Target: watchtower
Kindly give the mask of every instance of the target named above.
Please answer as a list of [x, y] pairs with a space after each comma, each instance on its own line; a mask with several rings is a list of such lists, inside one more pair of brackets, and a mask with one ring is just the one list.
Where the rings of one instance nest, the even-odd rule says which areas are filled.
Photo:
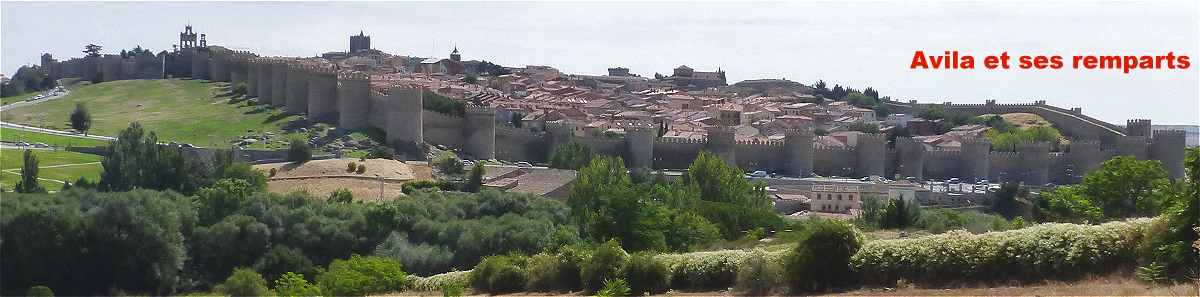
[[411, 155], [423, 155], [423, 129], [423, 89], [415, 86], [395, 85], [390, 89], [387, 99], [388, 104], [387, 113], [386, 136], [387, 142], [394, 147]]
[[988, 178], [991, 164], [990, 155], [991, 143], [985, 138], [961, 138], [960, 165], [963, 177], [968, 178], [972, 178], [978, 181]]
[[308, 82], [307, 83], [308, 115], [309, 119], [319, 122], [337, 123], [337, 78], [335, 70], [330, 67], [318, 66], [312, 66], [309, 70]]
[[272, 58], [260, 58], [255, 65], [257, 81], [255, 85], [258, 92], [256, 92], [259, 103], [270, 103], [272, 87], [273, 75], [272, 71], [273, 69], [271, 64], [273, 63]]
[[271, 66], [272, 70], [271, 91], [270, 103], [274, 106], [279, 107], [286, 105], [287, 103], [286, 99], [288, 94], [287, 86], [288, 68], [288, 61], [284, 60], [276, 60]]
[[225, 82], [229, 81], [229, 75], [228, 52], [224, 49], [219, 47], [215, 47], [210, 50], [211, 59], [210, 64], [210, 72], [209, 76], [213, 82]]
[[545, 123], [545, 129], [547, 134], [548, 146], [548, 153], [546, 158], [549, 159], [553, 153], [560, 146], [570, 142], [574, 135], [574, 127], [568, 122], [561, 120], [551, 121]]
[[810, 127], [806, 127], [799, 129], [789, 129], [785, 131], [784, 148], [786, 167], [788, 174], [800, 177], [808, 177], [812, 175], [813, 159], [813, 142], [815, 135]]
[[854, 171], [863, 176], [884, 176], [886, 169], [887, 137], [882, 134], [873, 134], [863, 133], [857, 135], [857, 146], [855, 147], [857, 163]]
[[338, 110], [338, 127], [342, 129], [356, 129], [367, 125], [368, 115], [370, 107], [370, 78], [368, 74], [359, 72], [344, 72], [339, 74], [338, 79], [338, 98], [337, 102]]
[[366, 50], [371, 48], [371, 41], [370, 36], [366, 36], [361, 29], [359, 34], [350, 36], [350, 44], [349, 53], [354, 53], [362, 50]]
[[309, 74], [305, 65], [293, 63], [287, 64], [286, 93], [286, 105], [285, 109], [288, 113], [301, 114], [308, 112], [308, 90]]
[[1177, 180], [1184, 177], [1184, 159], [1186, 152], [1186, 135], [1184, 131], [1180, 130], [1162, 130], [1158, 131], [1153, 131], [1153, 137], [1151, 147], [1151, 157], [1155, 160], [1161, 161], [1168, 173], [1170, 178]]
[[467, 106], [465, 114], [465, 124], [463, 127], [463, 133], [466, 141], [464, 151], [478, 160], [495, 159], [495, 126], [496, 122], [495, 117], [496, 113], [494, 109], [484, 106]]
[[735, 131], [735, 127], [717, 125], [719, 126], [710, 126], [706, 128], [706, 136], [707, 138], [706, 149], [720, 158], [728, 164], [736, 166]]
[[1148, 138], [1152, 136], [1152, 127], [1151, 120], [1147, 119], [1133, 119], [1127, 120], [1126, 131], [1126, 135], [1131, 136], [1142, 136]]
[[896, 140], [896, 149], [898, 150], [899, 166], [898, 170], [900, 175], [904, 177], [912, 177], [918, 180], [923, 180], [923, 176], [926, 148], [924, 144], [909, 137], [898, 137]]
[[637, 125], [625, 128], [626, 138], [625, 138], [627, 149], [629, 168], [653, 168], [654, 143], [657, 136], [657, 131], [653, 125], [649, 123], [639, 123]]
[[1048, 142], [1026, 142], [1019, 145], [1018, 150], [1022, 180], [1027, 184], [1036, 186], [1040, 186], [1048, 182], [1049, 166], [1049, 150], [1050, 146]]

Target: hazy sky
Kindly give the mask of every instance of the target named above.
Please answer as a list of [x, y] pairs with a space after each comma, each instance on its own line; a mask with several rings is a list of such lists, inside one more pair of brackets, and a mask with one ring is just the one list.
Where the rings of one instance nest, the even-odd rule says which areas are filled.
[[[175, 44], [184, 24], [190, 22], [198, 32], [208, 34], [209, 44], [249, 50], [265, 55], [309, 56], [348, 48], [348, 36], [362, 30], [372, 37], [372, 46], [385, 52], [421, 56], [445, 56], [457, 44], [466, 59], [483, 59], [510, 66], [549, 65], [569, 73], [602, 74], [608, 67], [623, 66], [645, 76], [666, 72], [683, 63], [699, 70], [726, 69], [730, 83], [750, 78], [784, 78], [808, 84], [818, 79], [859, 88], [870, 86], [894, 98], [934, 102], [982, 103], [986, 98], [1004, 102], [1027, 102], [1040, 99], [1061, 107], [1082, 107], [1086, 114], [1121, 125], [1128, 118], [1153, 118], [1156, 124], [1200, 124], [1199, 68], [1200, 5], [1195, 1], [1093, 2], [1078, 1], [984, 2], [885, 1], [766, 3], [442, 3], [319, 2], [55, 3], [0, 2], [0, 70], [11, 75], [20, 65], [37, 63], [40, 52], [49, 52], [59, 59], [80, 55], [84, 44], [97, 43], [112, 53], [138, 44], [158, 52]], [[909, 70], [914, 50], [937, 52], [955, 50], [980, 57], [1008, 50], [1010, 55], [1039, 54], [1068, 56], [1086, 54], [1159, 55], [1169, 52], [1191, 56], [1192, 66], [1186, 70], [1099, 71], [1091, 70]]]

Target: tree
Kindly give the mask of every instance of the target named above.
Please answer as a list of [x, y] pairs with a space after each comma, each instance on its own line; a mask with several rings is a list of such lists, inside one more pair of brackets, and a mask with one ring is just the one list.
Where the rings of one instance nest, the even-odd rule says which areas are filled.
[[323, 293], [333, 296], [363, 296], [369, 294], [393, 292], [402, 289], [406, 283], [406, 273], [402, 270], [399, 262], [389, 258], [382, 257], [353, 255], [347, 260], [338, 259], [330, 263], [326, 271], [317, 276], [317, 283]]
[[475, 163], [469, 174], [468, 179], [464, 187], [463, 192], [469, 192], [474, 193], [479, 192], [482, 186], [483, 181], [484, 169], [483, 162], [481, 161]]
[[86, 57], [100, 57], [100, 53], [98, 53], [102, 50], [102, 46], [94, 44], [88, 44], [82, 52], [86, 54]]
[[1188, 148], [1185, 158], [1185, 178], [1177, 182], [1171, 194], [1171, 200], [1164, 213], [1164, 221], [1159, 224], [1163, 229], [1154, 229], [1162, 232], [1148, 232], [1147, 247], [1144, 256], [1162, 268], [1162, 277], [1179, 280], [1194, 278], [1196, 266], [1200, 264], [1200, 227], [1196, 227], [1200, 219], [1200, 148]]
[[90, 129], [91, 123], [91, 118], [90, 114], [88, 110], [83, 102], [77, 102], [74, 110], [70, 116], [70, 123], [73, 129], [82, 132], [86, 135], [86, 131]]
[[30, 288], [27, 290], [25, 295], [29, 297], [53, 297], [54, 295], [53, 291], [49, 288], [45, 286], [39, 285]]
[[38, 160], [35, 154], [30, 149], [26, 149], [23, 154], [23, 163], [21, 173], [21, 180], [14, 186], [14, 191], [20, 193], [44, 193], [47, 191], [40, 184], [38, 180]]
[[303, 163], [308, 161], [312, 159], [312, 148], [306, 141], [299, 139], [292, 139], [289, 145], [288, 154], [288, 161], [295, 163]]
[[808, 221], [801, 233], [799, 242], [794, 250], [786, 258], [785, 265], [791, 288], [794, 293], [816, 292], [823, 291], [848, 283], [854, 277], [851, 271], [850, 258], [859, 250], [864, 240], [862, 234], [850, 224], [835, 220], [813, 219]]
[[330, 194], [326, 201], [330, 203], [349, 203], [353, 202], [353, 194], [348, 190], [344, 188], [339, 188], [334, 191], [330, 193]]
[[319, 268], [314, 265], [301, 250], [282, 244], [273, 244], [270, 250], [269, 250], [255, 261], [253, 268], [264, 276], [268, 282], [274, 282], [278, 283], [279, 279], [290, 273], [314, 278]]
[[1104, 215], [1103, 210], [1094, 204], [1091, 200], [1084, 197], [1082, 191], [1083, 187], [1078, 185], [1073, 186], [1059, 186], [1050, 190], [1042, 191], [1037, 202], [1037, 212], [1043, 221], [1054, 222], [1087, 223], [1098, 223], [1102, 221]]
[[267, 225], [248, 215], [236, 214], [224, 218], [217, 223], [210, 226], [200, 227], [196, 229], [189, 242], [193, 255], [192, 263], [200, 273], [204, 274], [211, 280], [216, 280], [232, 271], [237, 274], [235, 267], [247, 267], [253, 265], [256, 260], [267, 251], [271, 243], [271, 230]]
[[920, 217], [919, 210], [919, 206], [916, 201], [907, 201], [902, 197], [891, 200], [884, 211], [880, 225], [881, 228], [894, 229], [903, 229], [915, 224]]
[[1131, 156], [1118, 156], [1104, 162], [1100, 168], [1086, 175], [1081, 184], [1083, 188], [1083, 194], [1103, 209], [1105, 216], [1115, 218], [1119, 218], [1140, 215], [1154, 215], [1162, 208], [1164, 198], [1163, 191], [1169, 184], [1167, 174], [1160, 161], [1154, 160], [1138, 160]]
[[268, 291], [267, 283], [262, 276], [252, 270], [245, 268], [236, 268], [233, 272], [223, 283], [216, 288], [216, 291], [221, 292], [229, 296], [263, 296], [267, 295]]
[[442, 152], [435, 158], [434, 163], [438, 170], [445, 174], [449, 174], [454, 175], [463, 173], [463, 162], [450, 152]]
[[244, 180], [236, 179], [221, 179], [211, 186], [200, 189], [195, 196], [196, 204], [198, 208], [199, 217], [202, 224], [207, 225], [215, 223], [234, 213], [243, 208], [249, 195], [256, 189]]
[[171, 189], [182, 193], [189, 194], [212, 182], [211, 169], [199, 160], [188, 158], [182, 147], [160, 145], [154, 132], [145, 133], [139, 123], [133, 122], [129, 127], [121, 131], [117, 140], [110, 142], [101, 161], [101, 165], [104, 169], [101, 174], [100, 189], [111, 191], [126, 191], [136, 187], [159, 190]]
[[573, 141], [566, 144], [556, 147], [549, 160], [549, 167], [554, 168], [577, 170], [588, 164], [595, 155], [588, 146], [578, 142]]
[[994, 195], [993, 202], [991, 207], [993, 211], [1009, 219], [1010, 219], [1017, 215], [1018, 209], [1018, 205], [1016, 199], [1019, 189], [1019, 183], [1013, 182], [1004, 182], [999, 189]]

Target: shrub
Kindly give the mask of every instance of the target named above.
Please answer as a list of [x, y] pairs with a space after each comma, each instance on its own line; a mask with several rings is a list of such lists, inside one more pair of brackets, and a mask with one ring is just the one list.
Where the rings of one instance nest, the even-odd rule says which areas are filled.
[[412, 276], [410, 278], [411, 285], [408, 287], [412, 290], [429, 292], [441, 290], [449, 286], [464, 288], [471, 285], [471, 279], [472, 271], [456, 271], [439, 274], [426, 277]]
[[441, 288], [442, 294], [443, 292], [443, 297], [452, 297], [463, 296], [464, 292], [463, 293], [464, 288], [460, 285], [450, 283], [452, 284], [444, 284]]
[[277, 168], [270, 168], [269, 173], [269, 177], [274, 177], [277, 173], [278, 172]]
[[[709, 290], [727, 288], [733, 285], [737, 275], [738, 267], [743, 261], [751, 255], [751, 251], [743, 250], [722, 250], [718, 251], [697, 252], [677, 254], [663, 254], [655, 257], [667, 265], [672, 274], [672, 287], [678, 289], [701, 290]], [[785, 254], [781, 252], [768, 253], [773, 262], [779, 262]]]
[[452, 251], [443, 246], [420, 243], [414, 243], [409, 241], [406, 235], [398, 232], [394, 232], [389, 235], [387, 239], [376, 247], [375, 251], [375, 255], [388, 257], [399, 261], [410, 273], [427, 275], [449, 271], [451, 267], [454, 255]]
[[779, 266], [773, 264], [770, 257], [763, 250], [756, 250], [739, 265], [737, 275], [736, 290], [740, 295], [755, 296], [769, 295], [774, 287], [779, 285], [782, 274]]
[[426, 189], [440, 189], [441, 185], [438, 181], [426, 180], [422, 180], [418, 181], [407, 182], [401, 185], [402, 193], [411, 195], [412, 194], [419, 190]]
[[379, 145], [373, 147], [368, 154], [368, 157], [371, 158], [388, 159], [390, 160], [395, 158], [395, 150], [390, 147]]
[[603, 284], [603, 288], [597, 292], [597, 296], [606, 297], [618, 297], [631, 296], [631, 290], [625, 279], [616, 278], [612, 279], [605, 280]]
[[653, 294], [659, 294], [667, 291], [670, 287], [670, 273], [666, 265], [655, 259], [651, 254], [639, 253], [633, 256], [629, 262], [625, 270], [625, 275], [629, 281], [628, 284], [631, 290], [634, 295], [640, 296], [646, 293]]
[[548, 253], [543, 252], [530, 257], [525, 270], [529, 273], [526, 285], [526, 290], [536, 292], [552, 292], [563, 288], [562, 281], [559, 277], [561, 274], [559, 270], [560, 267], [558, 258]]
[[275, 287], [274, 289], [277, 295], [283, 297], [303, 297], [322, 296], [320, 288], [315, 285], [311, 284], [305, 279], [303, 275], [292, 272], [287, 272], [275, 281]]
[[786, 267], [790, 285], [793, 292], [823, 291], [848, 283], [853, 277], [850, 267], [850, 259], [861, 247], [863, 240], [863, 235], [853, 226], [847, 223], [831, 220], [816, 219], [809, 222], [801, 232], [799, 243], [786, 261]]
[[995, 281], [1009, 279], [1028, 280], [1052, 277], [1063, 277], [1106, 272], [1116, 267], [1134, 262], [1136, 248], [1142, 240], [1142, 231], [1151, 224], [1151, 219], [1135, 219], [1127, 221], [1113, 222], [1100, 225], [1055, 224], [1043, 224], [1016, 230], [975, 235], [962, 231], [953, 231], [942, 234], [910, 239], [878, 240], [869, 242], [850, 260], [855, 272], [872, 284], [891, 285], [901, 278], [932, 283], [946, 283], [966, 281]]
[[304, 254], [301, 250], [281, 244], [276, 244], [254, 263], [254, 269], [262, 274], [268, 282], [277, 282], [280, 277], [287, 273], [298, 273], [302, 276], [306, 276], [311, 277], [316, 275], [317, 268]]
[[592, 292], [599, 290], [606, 280], [618, 278], [621, 272], [627, 263], [629, 256], [620, 246], [616, 240], [611, 240], [599, 246], [594, 252], [592, 256], [585, 261], [581, 268], [581, 278], [583, 286], [587, 291]]
[[343, 188], [339, 188], [334, 191], [330, 193], [330, 195], [326, 201], [330, 203], [349, 203], [353, 202], [353, 194], [347, 189]]
[[353, 172], [355, 171], [357, 167], [357, 163], [353, 161], [352, 161], [347, 164], [347, 168], [346, 171], [349, 172]]
[[263, 296], [267, 294], [268, 290], [267, 284], [261, 275], [248, 268], [236, 268], [228, 278], [221, 284], [217, 286], [215, 290], [229, 296]]
[[463, 173], [463, 165], [462, 161], [453, 154], [448, 152], [442, 152], [434, 159], [434, 164], [438, 170], [445, 174], [459, 174]]
[[335, 296], [363, 296], [367, 294], [382, 293], [397, 291], [405, 286], [406, 276], [399, 262], [389, 258], [371, 256], [365, 257], [353, 254], [348, 260], [337, 259], [330, 263], [326, 271], [317, 276], [317, 283], [323, 293]]
[[289, 145], [287, 157], [288, 157], [288, 161], [296, 163], [303, 163], [308, 161], [312, 159], [312, 148], [306, 141], [299, 139], [292, 139]]
[[516, 292], [522, 291], [527, 281], [524, 266], [526, 259], [518, 254], [511, 254], [509, 255], [500, 255], [485, 257], [472, 271], [472, 287], [477, 290], [494, 294]]
[[362, 174], [366, 171], [367, 167], [365, 163], [360, 163], [357, 168], [356, 173], [358, 174]]
[[53, 297], [54, 295], [53, 291], [48, 287], [42, 285], [38, 285], [30, 288], [26, 291], [26, 296], [33, 297]]

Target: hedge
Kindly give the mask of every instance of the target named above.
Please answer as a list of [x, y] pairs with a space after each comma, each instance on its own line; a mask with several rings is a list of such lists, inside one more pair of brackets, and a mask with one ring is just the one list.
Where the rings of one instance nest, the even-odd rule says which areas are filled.
[[892, 285], [899, 279], [935, 284], [970, 281], [1026, 280], [1080, 276], [1091, 273], [1104, 273], [1119, 267], [1135, 263], [1137, 249], [1142, 240], [1144, 230], [1154, 219], [1141, 218], [1107, 223], [1099, 225], [1059, 224], [1044, 224], [1016, 230], [975, 235], [965, 231], [956, 231], [919, 238], [869, 241], [850, 261], [856, 274], [869, 284]]
[[434, 292], [441, 291], [445, 285], [454, 285], [463, 288], [469, 288], [471, 281], [471, 269], [464, 271], [454, 271], [425, 277], [413, 276], [409, 277], [410, 286], [408, 290], [413, 291]]

